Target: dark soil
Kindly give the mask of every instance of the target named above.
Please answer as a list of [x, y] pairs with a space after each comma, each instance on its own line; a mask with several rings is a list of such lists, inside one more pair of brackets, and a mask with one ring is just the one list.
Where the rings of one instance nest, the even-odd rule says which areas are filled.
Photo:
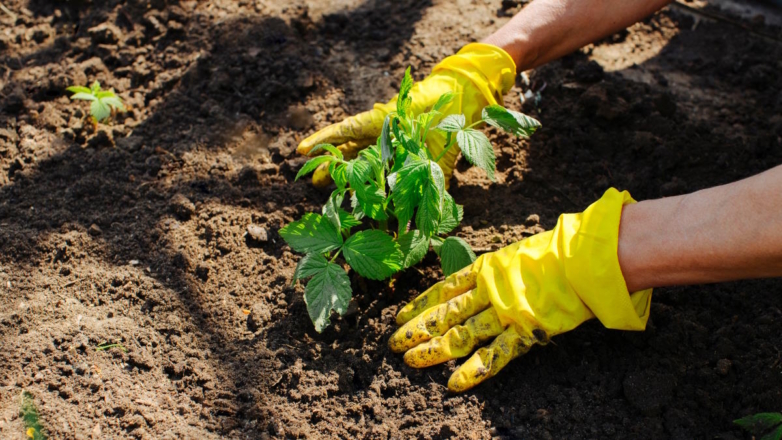
[[[648, 329], [641, 333], [608, 331], [593, 321], [512, 363], [498, 377], [463, 395], [448, 394], [445, 384], [456, 363], [419, 371], [408, 368], [386, 346], [398, 307], [441, 278], [434, 255], [396, 281], [395, 288], [354, 280], [355, 308], [320, 335], [307, 318], [301, 287], [288, 287], [298, 257], [278, 236], [280, 226], [321, 205], [329, 194], [292, 179], [303, 161], [293, 153], [298, 141], [316, 129], [391, 97], [406, 65], [421, 79], [438, 60], [499, 27], [523, 2], [374, 1], [160, 0], [101, 1], [3, 0], [18, 18], [0, 17], [0, 203], [0, 438], [24, 438], [18, 400], [23, 389], [32, 393], [52, 439], [123, 438], [640, 438], [747, 438], [731, 421], [754, 412], [782, 410], [782, 281], [770, 280], [656, 290]], [[451, 187], [455, 199], [465, 205], [465, 224], [457, 233], [477, 248], [496, 248], [553, 226], [560, 212], [582, 210], [610, 186], [630, 190], [637, 200], [679, 194], [740, 179], [782, 163], [782, 32], [758, 19], [733, 24], [700, 19], [675, 6], [634, 27], [531, 74], [532, 88], [543, 88], [540, 101], [528, 100], [523, 109], [541, 120], [545, 127], [528, 142], [489, 131], [498, 155], [498, 183], [462, 164]], [[131, 109], [96, 130], [85, 118], [86, 104], [69, 101], [63, 89], [97, 80], [119, 92]], [[517, 110], [526, 85], [519, 83], [505, 100]], [[127, 349], [95, 350], [103, 342], [119, 343]]]

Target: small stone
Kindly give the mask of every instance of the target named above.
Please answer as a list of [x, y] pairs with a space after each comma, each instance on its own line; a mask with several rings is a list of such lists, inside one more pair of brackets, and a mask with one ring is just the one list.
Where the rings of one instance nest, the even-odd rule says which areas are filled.
[[728, 359], [721, 359], [717, 361], [716, 366], [716, 370], [718, 374], [722, 376], [726, 376], [729, 373], [732, 366], [732, 362]]
[[263, 227], [254, 224], [250, 224], [247, 228], [247, 233], [251, 239], [257, 242], [268, 242], [268, 235], [267, 230]]
[[502, 235], [496, 234], [495, 235], [491, 237], [491, 243], [501, 243], [503, 239]]
[[531, 214], [526, 218], [525, 223], [526, 226], [532, 226], [536, 225], [540, 223], [540, 220], [539, 215], [535, 214]]
[[173, 196], [170, 202], [170, 207], [173, 213], [181, 219], [186, 220], [190, 218], [195, 212], [195, 205], [185, 196], [181, 194], [177, 194]]
[[91, 236], [100, 236], [102, 233], [102, 229], [101, 231], [100, 227], [95, 224], [93, 224], [89, 227], [88, 232]]

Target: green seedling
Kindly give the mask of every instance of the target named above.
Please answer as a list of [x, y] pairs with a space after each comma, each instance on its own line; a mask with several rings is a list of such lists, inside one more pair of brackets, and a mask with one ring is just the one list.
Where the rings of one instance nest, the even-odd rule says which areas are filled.
[[738, 425], [747, 431], [759, 440], [782, 440], [782, 414], [778, 413], [759, 413], [744, 417], [740, 419], [734, 420], [734, 424]]
[[118, 111], [125, 111], [125, 108], [120, 97], [116, 95], [113, 89], [105, 90], [101, 90], [100, 82], [96, 81], [89, 87], [79, 86], [72, 86], [65, 89], [73, 94], [71, 100], [81, 100], [90, 101], [90, 113], [96, 122], [102, 122], [107, 119]]
[[[332, 309], [344, 315], [352, 296], [351, 284], [344, 267], [344, 262], [360, 276], [375, 280], [387, 279], [399, 271], [419, 263], [431, 248], [439, 255], [443, 272], [447, 276], [471, 264], [476, 257], [469, 244], [459, 237], [448, 236], [462, 221], [463, 209], [446, 190], [444, 174], [437, 162], [456, 144], [470, 163], [484, 170], [490, 179], [495, 179], [495, 155], [489, 139], [474, 127], [484, 122], [516, 135], [529, 136], [541, 125], [538, 121], [521, 113], [510, 111], [496, 104], [483, 109], [481, 120], [467, 126], [462, 114], [443, 115], [443, 111], [456, 96], [452, 93], [443, 94], [429, 111], [415, 116], [411, 113], [413, 81], [408, 68], [401, 84], [396, 111], [386, 117], [377, 143], [361, 151], [356, 159], [346, 160], [341, 151], [329, 144], [317, 145], [309, 155], [320, 154], [306, 162], [298, 173], [296, 179], [312, 172], [322, 164], [326, 164], [336, 186], [320, 213], [308, 213], [284, 227], [278, 232], [293, 250], [304, 254], [294, 273], [293, 282], [309, 278], [304, 295], [309, 315], [318, 333], [329, 325]], [[426, 147], [428, 137], [433, 130], [445, 139], [445, 149], [433, 158]]]
[[21, 396], [21, 401], [20, 410], [25, 431], [26, 438], [34, 440], [46, 440], [47, 438], [46, 434], [41, 424], [40, 416], [35, 404], [33, 397], [29, 392], [24, 391]]
[[127, 348], [125, 348], [122, 344], [118, 343], [106, 343], [108, 342], [97, 345], [95, 348], [96, 351], [103, 351], [108, 350], [112, 348], [118, 348], [122, 350], [124, 352], [128, 352]]

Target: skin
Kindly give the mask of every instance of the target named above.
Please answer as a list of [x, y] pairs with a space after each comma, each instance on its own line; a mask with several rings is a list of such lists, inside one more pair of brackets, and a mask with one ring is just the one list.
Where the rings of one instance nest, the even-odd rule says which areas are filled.
[[[656, 287], [719, 282], [742, 279], [782, 276], [782, 217], [778, 214], [782, 201], [782, 166], [744, 180], [682, 196], [645, 201], [624, 207], [619, 232], [619, 261], [630, 292]], [[535, 0], [483, 42], [501, 47], [512, 56], [519, 72], [536, 67], [570, 53], [585, 45], [632, 25], [668, 4], [668, 0]]]

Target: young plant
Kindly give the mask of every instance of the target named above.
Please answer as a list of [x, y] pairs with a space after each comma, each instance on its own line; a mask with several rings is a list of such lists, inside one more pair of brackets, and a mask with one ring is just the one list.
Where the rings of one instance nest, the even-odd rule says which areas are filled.
[[[437, 163], [446, 152], [457, 145], [470, 163], [486, 171], [490, 179], [494, 180], [495, 156], [491, 143], [485, 135], [473, 127], [484, 122], [516, 135], [529, 136], [541, 125], [538, 121], [521, 113], [508, 110], [498, 105], [490, 105], [483, 109], [482, 118], [468, 126], [464, 115], [454, 114], [443, 117], [441, 111], [455, 98], [453, 93], [443, 94], [429, 111], [415, 116], [411, 112], [413, 82], [408, 67], [401, 84], [396, 111], [386, 117], [377, 143], [361, 151], [356, 159], [346, 160], [341, 152], [331, 144], [321, 144], [312, 149], [309, 156], [320, 154], [308, 161], [297, 174], [296, 180], [325, 163], [337, 187], [324, 204], [321, 214], [309, 213], [283, 227], [279, 233], [292, 249], [306, 255], [299, 261], [292, 281], [309, 278], [304, 297], [310, 317], [319, 333], [329, 325], [332, 309], [344, 315], [352, 296], [351, 285], [340, 256], [360, 276], [375, 280], [382, 280], [421, 261], [431, 247], [439, 255], [443, 272], [447, 276], [475, 261], [475, 255], [469, 245], [461, 238], [447, 235], [459, 225], [463, 216], [463, 209], [446, 190], [443, 170]], [[445, 149], [436, 157], [432, 157], [426, 147], [427, 137], [433, 129], [445, 135]], [[348, 199], [350, 208], [344, 207]]]
[[759, 413], [744, 417], [740, 419], [734, 420], [734, 424], [738, 425], [753, 435], [753, 438], [757, 438], [760, 440], [778, 440], [782, 439], [782, 414], [778, 413]]
[[120, 97], [116, 95], [113, 89], [105, 90], [101, 90], [100, 82], [96, 81], [89, 88], [82, 86], [70, 86], [66, 90], [75, 94], [71, 96], [71, 100], [80, 100], [91, 101], [90, 108], [90, 113], [96, 122], [101, 122], [107, 119], [118, 111], [124, 111], [125, 108]]
[[21, 396], [21, 400], [20, 411], [24, 425], [26, 438], [33, 440], [46, 440], [47, 438], [46, 432], [42, 426], [39, 413], [34, 401], [33, 397], [29, 392], [24, 391]]

